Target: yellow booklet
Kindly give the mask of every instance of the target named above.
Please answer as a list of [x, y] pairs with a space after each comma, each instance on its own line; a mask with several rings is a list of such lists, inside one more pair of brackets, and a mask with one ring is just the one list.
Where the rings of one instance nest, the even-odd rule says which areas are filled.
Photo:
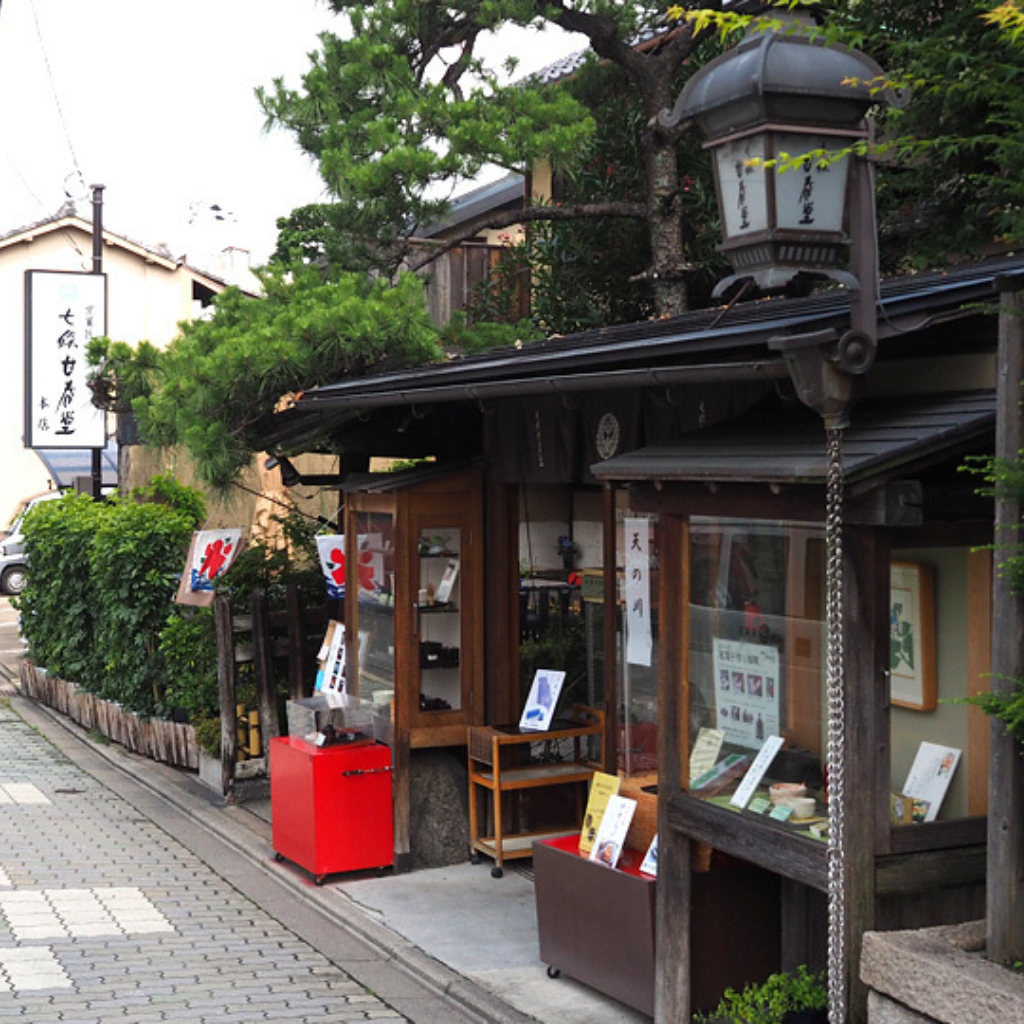
[[620, 777], [595, 771], [591, 781], [591, 786], [579, 843], [579, 851], [583, 854], [589, 854], [591, 850], [610, 798], [619, 793]]

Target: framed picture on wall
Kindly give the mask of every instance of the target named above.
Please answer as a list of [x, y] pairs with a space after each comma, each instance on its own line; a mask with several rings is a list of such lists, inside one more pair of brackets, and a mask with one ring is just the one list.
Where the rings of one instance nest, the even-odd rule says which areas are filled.
[[890, 605], [890, 664], [891, 700], [894, 705], [921, 711], [934, 710], [937, 706], [936, 646], [934, 572], [931, 566], [917, 563], [893, 562], [891, 566]]

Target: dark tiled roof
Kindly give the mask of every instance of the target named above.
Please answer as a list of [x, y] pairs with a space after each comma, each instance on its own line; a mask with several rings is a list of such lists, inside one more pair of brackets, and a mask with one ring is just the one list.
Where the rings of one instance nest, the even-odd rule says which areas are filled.
[[[766, 342], [772, 336], [834, 327], [843, 331], [849, 324], [850, 294], [836, 290], [802, 299], [776, 299], [740, 303], [732, 307], [694, 311], [678, 317], [617, 326], [498, 349], [485, 354], [363, 378], [350, 378], [306, 392], [299, 401], [299, 409], [438, 401], [476, 398], [473, 387], [516, 383], [521, 392], [551, 390], [551, 378], [659, 367], [699, 366], [717, 362], [762, 359], [768, 356]], [[953, 267], [943, 271], [897, 278], [883, 283], [881, 290], [879, 332], [882, 352], [930, 324], [976, 312], [978, 305], [996, 300], [996, 279], [1003, 275], [1024, 274], [1024, 257], [1013, 256]]]
[[[810, 415], [769, 421], [750, 416], [694, 433], [674, 442], [638, 449], [593, 466], [591, 471], [601, 480], [622, 480], [767, 482], [824, 484], [827, 469], [823, 428], [819, 417]], [[895, 401], [859, 403], [850, 426], [843, 433], [842, 456], [845, 483], [853, 486], [858, 480], [911, 463], [925, 463], [936, 451], [945, 451], [991, 433], [995, 422], [995, 395], [974, 392]]]

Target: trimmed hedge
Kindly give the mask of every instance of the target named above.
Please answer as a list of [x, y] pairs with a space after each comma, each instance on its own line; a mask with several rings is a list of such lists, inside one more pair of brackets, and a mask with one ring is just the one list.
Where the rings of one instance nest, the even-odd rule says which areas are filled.
[[125, 499], [115, 498], [101, 502], [77, 493], [39, 505], [25, 518], [24, 531], [29, 570], [27, 587], [14, 602], [21, 612], [21, 628], [34, 661], [54, 674], [77, 683], [83, 690], [142, 715], [160, 714], [165, 705], [167, 667], [159, 645], [160, 635], [173, 609], [178, 579], [187, 556], [189, 541], [204, 507], [199, 493], [175, 484], [164, 492], [158, 486]]

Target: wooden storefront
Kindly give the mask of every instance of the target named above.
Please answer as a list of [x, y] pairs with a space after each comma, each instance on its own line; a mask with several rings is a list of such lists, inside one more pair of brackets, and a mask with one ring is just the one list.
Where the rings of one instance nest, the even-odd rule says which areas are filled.
[[[563, 530], [583, 540], [577, 581], [550, 572], [553, 593], [568, 591], [586, 626], [586, 698], [604, 711], [603, 766], [656, 798], [661, 853], [657, 893], [657, 1020], [682, 1021], [692, 1005], [691, 967], [727, 927], [744, 943], [743, 912], [691, 914], [700, 870], [732, 862], [746, 870], [755, 914], [746, 930], [766, 954], [757, 967], [821, 966], [827, 924], [825, 843], [805, 830], [691, 791], [688, 764], [700, 729], [728, 725], [724, 747], [752, 760], [764, 738], [778, 732], [785, 744], [787, 771], [823, 800], [827, 709], [825, 693], [825, 434], [820, 418], [795, 401], [784, 365], [766, 343], [783, 333], [849, 325], [848, 299], [831, 295], [702, 311], [671, 320], [592, 332], [382, 377], [346, 381], [311, 391], [268, 426], [268, 445], [284, 453], [312, 446], [357, 457], [433, 457], [428, 477], [342, 479], [350, 553], [347, 621], [352, 637], [374, 633], [383, 616], [400, 639], [386, 673], [379, 658], [351, 667], [371, 688], [394, 689], [395, 767], [418, 747], [464, 747], [469, 727], [515, 722], [523, 706], [519, 659], [528, 607], [520, 571]], [[851, 1021], [864, 1019], [855, 959], [863, 931], [943, 923], [983, 916], [987, 758], [986, 725], [964, 707], [945, 703], [981, 687], [988, 664], [991, 565], [992, 507], [960, 467], [967, 456], [992, 451], [995, 320], [982, 306], [996, 297], [995, 277], [1020, 263], [1005, 260], [882, 286], [879, 357], [843, 438], [843, 564], [848, 936]], [[911, 707], [891, 703], [891, 563], [919, 565], [934, 583], [936, 704]], [[452, 556], [457, 535], [461, 584], [458, 682], [440, 697], [448, 706], [425, 703], [419, 652], [427, 610], [420, 607], [425, 555]], [[893, 826], [890, 795], [899, 791], [922, 740], [958, 749], [962, 756], [937, 821]], [[627, 522], [645, 522], [651, 548], [652, 650], [647, 666], [629, 661], [623, 595]], [[353, 552], [385, 519], [395, 524], [392, 552], [394, 610], [358, 608]], [[774, 695], [759, 707], [753, 700], [720, 702], [714, 671], [746, 643], [774, 665]], [[409, 809], [398, 781], [396, 863], [410, 851], [402, 822]], [[539, 514], [544, 497], [563, 512]], [[736, 724], [716, 719], [726, 705]]]

